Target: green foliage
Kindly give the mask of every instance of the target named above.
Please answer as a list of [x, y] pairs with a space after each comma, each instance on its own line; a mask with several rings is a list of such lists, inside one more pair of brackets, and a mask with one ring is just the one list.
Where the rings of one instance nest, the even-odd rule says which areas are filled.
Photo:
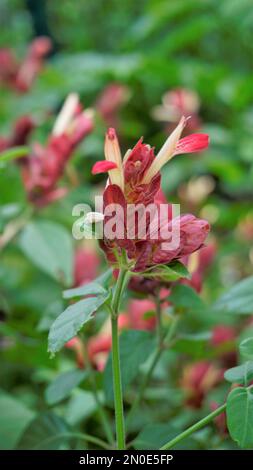
[[60, 282], [67, 285], [72, 283], [73, 249], [72, 240], [70, 234], [61, 226], [50, 221], [38, 220], [27, 225], [20, 235], [19, 245], [26, 256], [37, 266], [42, 270]]
[[178, 338], [173, 346], [173, 349], [178, 352], [188, 354], [196, 358], [203, 358], [207, 349], [208, 349], [208, 344], [211, 338], [210, 332], [202, 332], [202, 333], [179, 335], [178, 334]]
[[237, 442], [240, 447], [247, 448], [249, 447], [252, 448], [253, 442], [253, 389], [251, 388], [248, 389], [240, 387], [231, 391], [228, 397], [227, 402], [227, 422], [230, 434], [233, 439]]
[[241, 355], [245, 358], [248, 359], [253, 360], [253, 339], [252, 337], [246, 339], [241, 342], [239, 347]]
[[[112, 269], [100, 276], [107, 269], [103, 259], [100, 266], [90, 266], [89, 255], [83, 269], [84, 279], [79, 282], [76, 275], [76, 251], [83, 248], [90, 254], [94, 252], [95, 242], [73, 240], [71, 233], [73, 222], [72, 209], [75, 204], [88, 203], [93, 210], [94, 195], [100, 194], [106, 180], [105, 175], [91, 175], [93, 162], [103, 159], [104, 131], [109, 126], [116, 127], [123, 153], [134, 146], [140, 137], [158, 151], [176, 122], [170, 116], [162, 122], [154, 119], [154, 108], [165, 102], [164, 94], [175, 89], [193, 90], [200, 101], [197, 129], [185, 128], [185, 135], [194, 132], [207, 132], [210, 136], [210, 148], [203, 153], [175, 158], [162, 168], [162, 187], [167, 200], [181, 204], [181, 213], [192, 213], [211, 222], [211, 238], [216, 244], [216, 260], [198, 265], [198, 252], [189, 261], [189, 271], [179, 262], [153, 268], [145, 273], [148, 287], [157, 279], [163, 282], [161, 309], [163, 328], [160, 336], [165, 333], [174, 313], [180, 320], [173, 338], [163, 345], [163, 352], [154, 369], [131, 425], [129, 437], [135, 449], [157, 448], [209, 412], [211, 403], [224, 404], [231, 384], [241, 385], [229, 394], [227, 409], [228, 425], [232, 439], [214, 425], [200, 430], [177, 447], [197, 449], [235, 449], [252, 446], [252, 392], [250, 386], [253, 376], [252, 317], [253, 313], [252, 240], [253, 214], [252, 205], [253, 171], [252, 0], [159, 0], [93, 1], [29, 2], [33, 7], [33, 14], [28, 13], [26, 2], [19, 0], [2, 0], [0, 7], [0, 49], [10, 47], [21, 64], [38, 24], [42, 34], [50, 33], [54, 41], [53, 53], [47, 59], [33, 85], [27, 93], [20, 93], [10, 84], [1, 84], [0, 135], [0, 328], [1, 376], [0, 413], [0, 447], [4, 449], [26, 448], [33, 449], [69, 449], [79, 444], [71, 433], [90, 431], [93, 435], [105, 438], [98, 401], [104, 406], [112, 430], [114, 425], [111, 359], [109, 351], [110, 331], [105, 303], [110, 299], [110, 288], [114, 283]], [[34, 208], [27, 195], [23, 182], [22, 157], [34, 152], [35, 145], [46, 145], [62, 102], [71, 91], [79, 93], [82, 105], [95, 111], [94, 131], [77, 148], [59, 182], [59, 187], [66, 187], [68, 191], [64, 197], [42, 208]], [[133, 296], [149, 302], [137, 329], [120, 332], [120, 344], [125, 408], [127, 412], [138, 395], [142, 381], [154, 356], [156, 332], [152, 288], [143, 295], [125, 286], [120, 312], [124, 328], [135, 328], [136, 317], [130, 301]], [[99, 96], [111, 83], [118, 83], [127, 88], [125, 100], [114, 115], [105, 120], [98, 109]], [[84, 327], [94, 379], [85, 370], [77, 370], [77, 351], [62, 347]], [[24, 115], [32, 116], [36, 125], [25, 145], [13, 142], [17, 120]], [[221, 378], [212, 387], [212, 369], [192, 385], [192, 377], [204, 370], [209, 363]], [[49, 352], [63, 350], [52, 360], [46, 349], [46, 335], [49, 329]], [[222, 342], [222, 328], [233, 330], [228, 340]], [[13, 231], [13, 236], [4, 247], [1, 242]], [[46, 411], [56, 405], [58, 415]], [[84, 442], [81, 447], [93, 449], [93, 444]], [[86, 225], [86, 235], [91, 233], [92, 226]], [[229, 368], [222, 380], [222, 372], [229, 364]], [[105, 371], [99, 370], [108, 358]], [[204, 399], [198, 401], [204, 386]], [[238, 355], [235, 346], [240, 343]]]
[[63, 313], [59, 315], [52, 325], [49, 332], [48, 343], [48, 351], [53, 354], [60, 350], [64, 345], [68, 341], [74, 337], [77, 334], [84, 324], [92, 318], [94, 313], [104, 304], [108, 296], [106, 291], [105, 295], [101, 295], [97, 297], [92, 297], [84, 299], [74, 304], [69, 306]]
[[239, 384], [248, 385], [253, 378], [253, 362], [248, 361], [246, 363], [227, 370], [224, 375], [225, 379], [230, 382]]
[[189, 286], [185, 285], [178, 284], [178, 285], [173, 286], [172, 291], [170, 296], [170, 300], [178, 311], [185, 313], [189, 311], [198, 311], [204, 315], [206, 309], [206, 305], [194, 289]]
[[[138, 377], [140, 367], [148, 358], [152, 354], [154, 347], [154, 339], [153, 335], [145, 331], [140, 331], [130, 330], [122, 333], [119, 343], [120, 351], [120, 362], [122, 370], [122, 383], [123, 391], [126, 391], [127, 387]], [[104, 373], [104, 389], [107, 402], [112, 403], [113, 399], [112, 358], [110, 353]]]
[[137, 449], [149, 450], [154, 449], [158, 449], [168, 441], [174, 437], [176, 433], [176, 430], [172, 428], [172, 426], [168, 424], [150, 424], [145, 427], [139, 434], [136, 438], [134, 442], [134, 448]]
[[62, 447], [62, 445], [66, 440], [70, 438], [68, 433], [69, 429], [67, 425], [63, 419], [52, 413], [48, 412], [37, 416], [28, 426], [25, 430], [19, 442], [18, 447], [19, 449], [30, 450], [56, 450]]
[[220, 299], [216, 302], [215, 307], [218, 310], [222, 310], [234, 314], [251, 314], [253, 307], [253, 276], [245, 279], [234, 286], [230, 290], [220, 297]]
[[63, 296], [66, 299], [76, 297], [80, 297], [88, 295], [95, 295], [106, 294], [106, 289], [102, 285], [106, 285], [108, 280], [110, 279], [112, 274], [110, 269], [109, 269], [102, 275], [97, 278], [94, 282], [86, 284], [82, 286], [64, 291]]
[[21, 402], [5, 393], [1, 392], [0, 397], [0, 412], [1, 416], [0, 425], [0, 449], [2, 450], [15, 448], [20, 437], [26, 427], [31, 421], [33, 419], [34, 413], [25, 406]]
[[149, 269], [143, 273], [144, 277], [152, 277], [156, 279], [160, 280], [164, 282], [172, 282], [177, 280], [181, 278], [187, 278], [191, 277], [186, 267], [181, 263], [177, 261], [166, 265], [158, 265]]
[[57, 376], [55, 380], [50, 383], [45, 392], [45, 396], [46, 402], [50, 405], [54, 405], [59, 402], [67, 398], [74, 388], [78, 386], [84, 379], [87, 374], [85, 371], [77, 370], [73, 370], [66, 372]]

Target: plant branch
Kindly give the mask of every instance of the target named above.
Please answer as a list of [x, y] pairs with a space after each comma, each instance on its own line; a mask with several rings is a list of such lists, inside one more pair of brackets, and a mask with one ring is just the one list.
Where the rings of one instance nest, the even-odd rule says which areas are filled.
[[167, 443], [158, 450], [166, 450], [170, 449], [187, 437], [205, 426], [210, 422], [217, 416], [224, 412], [226, 408], [226, 404], [224, 404], [218, 408], [202, 419], [174, 438]]
[[118, 316], [121, 298], [128, 276], [128, 272], [125, 268], [121, 268], [118, 277], [113, 296], [111, 306], [111, 317], [112, 339], [112, 358], [113, 380], [114, 397], [115, 411], [116, 433], [117, 437], [117, 449], [125, 449], [125, 435], [124, 414], [123, 405], [122, 386], [121, 381], [120, 358], [119, 350], [118, 327]]

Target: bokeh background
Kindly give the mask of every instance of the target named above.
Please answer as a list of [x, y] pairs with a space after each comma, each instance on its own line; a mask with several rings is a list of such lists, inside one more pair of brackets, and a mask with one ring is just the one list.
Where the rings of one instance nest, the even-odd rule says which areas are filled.
[[[55, 117], [68, 93], [77, 92], [84, 107], [96, 110], [94, 131], [79, 145], [70, 161], [66, 179], [70, 190], [65, 197], [46, 207], [36, 216], [40, 222], [49, 221], [60, 225], [69, 240], [59, 248], [67, 255], [62, 265], [66, 276], [64, 284], [57, 277], [53, 266], [43, 266], [39, 232], [34, 232], [32, 239], [25, 239], [19, 234], [0, 252], [0, 347], [1, 351], [0, 448], [15, 448], [25, 427], [39, 412], [53, 411], [70, 425], [83, 430], [88, 428], [95, 434], [100, 434], [96, 406], [88, 381], [63, 402], [51, 404], [45, 395], [46, 388], [55, 377], [75, 366], [75, 352], [68, 348], [51, 360], [47, 352], [47, 333], [52, 320], [65, 308], [61, 289], [75, 285], [74, 259], [78, 244], [71, 237], [73, 204], [81, 202], [93, 204], [94, 197], [104, 186], [104, 177], [90, 175], [94, 161], [103, 159], [103, 136], [108, 125], [115, 125], [123, 150], [131, 148], [142, 135], [149, 145], [159, 148], [183, 111], [192, 116], [187, 133], [197, 130], [210, 134], [210, 148], [202, 154], [176, 158], [163, 169], [163, 190], [170, 202], [180, 202], [182, 212], [191, 212], [208, 220], [212, 226], [210, 242], [215, 245], [215, 255], [206, 270], [201, 296], [207, 305], [195, 320], [199, 334], [220, 324], [231, 327], [235, 333], [235, 342], [250, 330], [250, 319], [244, 316], [210, 312], [210, 308], [220, 295], [240, 280], [252, 274], [253, 256], [253, 71], [253, 9], [251, 0], [124, 0], [62, 1], [0, 0], [0, 48], [11, 48], [20, 63], [26, 55], [28, 46], [36, 36], [49, 36], [52, 41], [52, 49], [29, 91], [23, 94], [6, 83], [1, 83], [0, 120], [0, 137], [9, 136], [17, 119], [24, 115], [31, 115], [38, 124], [28, 140], [28, 147], [35, 142], [44, 143], [50, 133]], [[210, 408], [210, 401], [221, 403], [228, 390], [223, 383], [211, 389], [201, 406], [194, 407], [185, 405], [185, 385], [177, 369], [206, 359], [202, 336], [194, 353], [192, 345], [183, 358], [175, 351], [166, 357], [156, 373], [143, 413], [138, 414], [131, 430], [134, 436], [146, 425], [173, 420], [174, 426], [179, 430]], [[26, 211], [28, 206], [19, 166], [12, 162], [0, 164], [0, 231]], [[235, 448], [225, 433], [218, 438], [216, 429], [209, 429], [186, 444], [188, 448]], [[103, 271], [106, 262], [93, 243], [84, 247], [94, 258], [85, 268], [97, 274]], [[97, 334], [103, 321], [99, 318], [88, 331], [89, 335]], [[141, 440], [149, 448], [154, 429]], [[102, 373], [96, 372], [97, 385], [102, 394]], [[64, 443], [63, 447], [81, 445]], [[130, 391], [126, 402], [132, 400]]]

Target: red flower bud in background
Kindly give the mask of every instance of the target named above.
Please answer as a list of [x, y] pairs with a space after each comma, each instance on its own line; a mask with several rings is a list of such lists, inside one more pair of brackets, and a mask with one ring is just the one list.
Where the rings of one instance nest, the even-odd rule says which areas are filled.
[[188, 117], [190, 116], [191, 118], [187, 123], [186, 129], [190, 131], [196, 130], [201, 127], [201, 122], [200, 118], [198, 114], [200, 106], [200, 101], [197, 93], [191, 90], [182, 88], [171, 90], [164, 94], [162, 98], [162, 104], [154, 107], [152, 113], [153, 118], [157, 121], [166, 122], [170, 123], [167, 127], [167, 131], [171, 131], [173, 124], [179, 120], [182, 115]]
[[[227, 423], [226, 419], [226, 415], [225, 411], [214, 418], [214, 422], [219, 433], [222, 437], [225, 437], [228, 433]], [[219, 408], [219, 404], [217, 402], [213, 401], [210, 403], [210, 407], [211, 411], [214, 411]]]
[[220, 351], [219, 354], [220, 361], [225, 370], [233, 367], [237, 365], [237, 359], [236, 336], [236, 331], [234, 327], [226, 325], [218, 325], [213, 328], [211, 342], [212, 346], [214, 347], [216, 351]]
[[85, 367], [84, 354], [85, 356], [84, 347], [82, 341], [79, 337], [74, 337], [66, 343], [65, 342], [65, 347], [74, 351], [76, 356], [76, 362], [78, 367], [80, 368], [84, 368]]
[[196, 252], [190, 256], [182, 258], [181, 261], [186, 265], [188, 269], [191, 274], [191, 279], [183, 279], [179, 282], [188, 285], [195, 289], [198, 293], [201, 291], [205, 273], [213, 262], [217, 251], [217, 246], [215, 242], [211, 242], [206, 246], [202, 247], [198, 252]]
[[78, 248], [75, 253], [74, 266], [74, 286], [79, 286], [84, 284], [90, 282], [98, 276], [100, 261], [99, 257], [96, 251], [95, 247], [89, 245], [82, 247]]
[[27, 54], [22, 63], [19, 64], [16, 59], [11, 50], [7, 49], [0, 49], [0, 81], [5, 84], [15, 89], [20, 92], [27, 92], [31, 87], [35, 79], [43, 67], [45, 57], [47, 56], [51, 49], [51, 40], [47, 37], [37, 37], [31, 44], [28, 50]]
[[93, 120], [90, 112], [81, 110], [77, 95], [71, 94], [67, 99], [57, 119], [52, 133], [49, 137], [45, 148], [38, 144], [34, 144], [32, 153], [27, 160], [26, 164], [22, 167], [22, 174], [25, 187], [30, 201], [38, 206], [44, 206], [66, 194], [66, 188], [57, 188], [58, 180], [62, 177], [66, 165], [75, 149], [85, 136], [86, 136], [93, 130]]
[[0, 48], [0, 83], [3, 83], [8, 85], [13, 86], [18, 67], [15, 56], [14, 55], [10, 49], [6, 48], [2, 48], [1, 50]]
[[107, 125], [107, 126], [112, 127], [118, 127], [119, 123], [118, 112], [122, 106], [128, 99], [129, 95], [129, 91], [127, 87], [119, 83], [111, 83], [104, 89], [98, 98], [95, 104], [95, 108], [102, 117]]
[[193, 364], [188, 365], [183, 369], [183, 373], [181, 381], [181, 385], [186, 395], [186, 404], [194, 408], [200, 408], [207, 393], [221, 381], [223, 380], [223, 371], [207, 361], [200, 361]]
[[156, 314], [150, 316], [150, 313], [155, 312], [156, 308], [155, 303], [152, 301], [147, 299], [143, 300], [135, 299], [129, 302], [128, 307], [129, 326], [134, 329], [141, 330], [153, 330], [156, 325]]
[[12, 132], [10, 136], [5, 138], [6, 137], [0, 137], [0, 152], [12, 147], [25, 145], [27, 142], [29, 137], [35, 126], [35, 121], [29, 116], [22, 116], [17, 120], [15, 124]]

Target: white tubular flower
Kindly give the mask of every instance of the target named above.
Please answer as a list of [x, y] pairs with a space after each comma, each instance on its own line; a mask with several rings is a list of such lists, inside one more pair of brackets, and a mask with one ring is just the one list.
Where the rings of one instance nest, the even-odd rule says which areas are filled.
[[70, 125], [78, 106], [79, 100], [78, 94], [74, 93], [70, 93], [72, 94], [69, 94], [65, 101], [61, 110], [55, 122], [52, 133], [55, 136], [61, 135], [68, 127]]
[[150, 167], [146, 173], [142, 181], [143, 184], [148, 184], [151, 180], [160, 170], [174, 155], [175, 150], [186, 122], [186, 118], [183, 116], [180, 121], [178, 125], [170, 135], [162, 147], [152, 163]]
[[115, 168], [108, 170], [109, 175], [111, 183], [118, 185], [124, 192], [124, 177], [123, 170], [121, 153], [116, 133], [114, 129], [110, 128], [106, 134], [105, 140], [105, 144], [104, 149], [106, 161], [111, 163], [115, 165]]

